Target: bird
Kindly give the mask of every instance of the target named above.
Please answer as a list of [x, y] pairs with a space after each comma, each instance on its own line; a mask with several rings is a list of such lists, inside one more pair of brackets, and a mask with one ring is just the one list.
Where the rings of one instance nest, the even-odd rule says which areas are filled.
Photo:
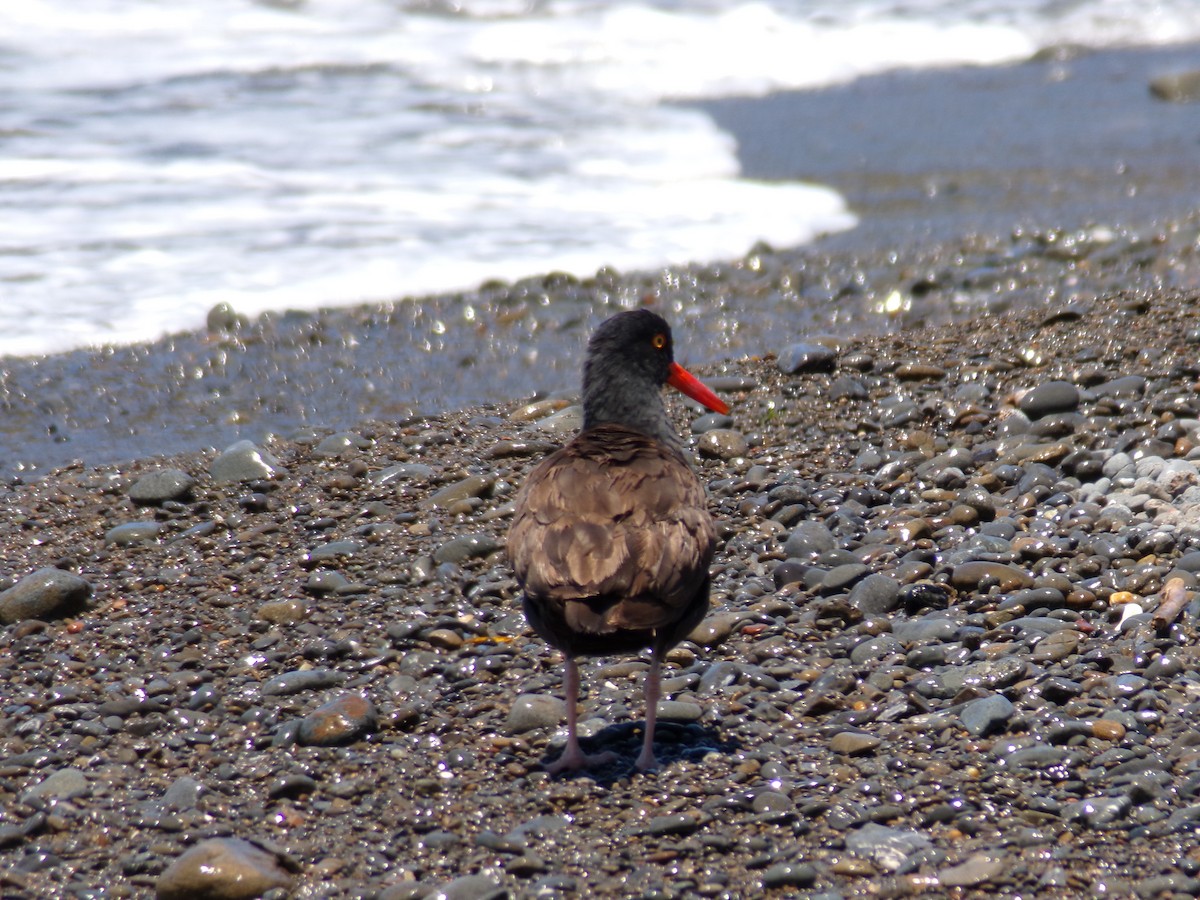
[[728, 405], [674, 360], [672, 333], [666, 320], [648, 309], [617, 313], [600, 324], [589, 340], [583, 368], [583, 421], [580, 433], [536, 465], [517, 494], [506, 549], [523, 596], [523, 611], [532, 630], [564, 655], [567, 745], [559, 759], [546, 767], [552, 775], [611, 763], [615, 753], [585, 755], [578, 741], [579, 656], [603, 656], [652, 649], [651, 664], [644, 683], [646, 714], [643, 746], [634, 766], [642, 772], [658, 767], [653, 745], [664, 655], [701, 622], [707, 610], [716, 532], [705, 489], [684, 454], [682, 441], [670, 423], [663, 398], [663, 387], [669, 384], [715, 412], [728, 413]]

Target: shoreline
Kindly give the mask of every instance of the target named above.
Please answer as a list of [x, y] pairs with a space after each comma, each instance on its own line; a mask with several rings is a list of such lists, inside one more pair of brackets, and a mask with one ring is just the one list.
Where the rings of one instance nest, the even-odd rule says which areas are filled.
[[[843, 337], [960, 320], [1043, 304], [1061, 306], [1122, 290], [1188, 289], [1196, 285], [1200, 197], [1191, 178], [1194, 104], [1169, 104], [1150, 97], [1149, 79], [1182, 68], [1194, 47], [1106, 51], [990, 69], [892, 73], [821, 91], [700, 104], [737, 136], [748, 177], [812, 178], [846, 192], [862, 221], [858, 228], [797, 248], [759, 248], [727, 261], [638, 273], [603, 272], [584, 280], [553, 274], [458, 294], [307, 312], [279, 312], [231, 329], [182, 333], [148, 344], [6, 360], [0, 399], [0, 478], [32, 478], [77, 459], [99, 464], [320, 428], [342, 429], [368, 419], [397, 419], [576, 388], [575, 364], [591, 326], [617, 308], [652, 301], [675, 322], [691, 365], [775, 352], [792, 341], [823, 334]], [[1000, 128], [1008, 115], [1025, 129]]]

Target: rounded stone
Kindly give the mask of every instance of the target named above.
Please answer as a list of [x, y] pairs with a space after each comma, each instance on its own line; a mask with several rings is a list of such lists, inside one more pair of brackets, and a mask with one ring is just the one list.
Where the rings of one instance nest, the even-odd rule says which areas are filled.
[[1064, 381], [1049, 381], [1033, 388], [1022, 397], [1019, 403], [1019, 409], [1032, 420], [1058, 412], [1072, 411], [1079, 406], [1080, 396], [1078, 389], [1074, 384]]
[[338, 746], [353, 743], [375, 729], [377, 724], [377, 715], [374, 705], [361, 694], [351, 693], [339, 696], [320, 707], [301, 721], [297, 734], [298, 743], [308, 746]]
[[983, 736], [995, 731], [1002, 730], [1015, 711], [1014, 704], [1001, 694], [993, 694], [966, 703], [959, 714], [963, 725], [970, 734], [977, 737]]
[[847, 755], [857, 755], [869, 753], [875, 750], [882, 744], [882, 740], [876, 736], [859, 732], [843, 731], [833, 736], [829, 743], [829, 749], [836, 753]]
[[462, 501], [483, 496], [491, 489], [495, 480], [487, 476], [473, 475], [438, 490], [423, 501], [420, 505], [424, 508], [435, 508], [444, 509], [452, 506]]
[[872, 573], [854, 585], [849, 595], [848, 603], [868, 615], [886, 614], [893, 611], [899, 606], [901, 585], [894, 578], [880, 573]]
[[762, 878], [762, 886], [767, 889], [781, 887], [808, 888], [815, 884], [818, 876], [816, 869], [809, 864], [781, 863], [768, 867], [764, 872]]
[[201, 842], [181, 855], [162, 873], [156, 884], [157, 900], [251, 900], [273, 890], [289, 890], [294, 876], [284, 868], [278, 856], [249, 841], [238, 838], [213, 838]]
[[519, 734], [538, 729], [558, 726], [565, 715], [565, 704], [562, 700], [548, 695], [532, 694], [524, 694], [515, 698], [507, 716], [507, 728], [510, 734]]
[[170, 468], [148, 473], [140, 477], [129, 489], [129, 496], [135, 503], [156, 505], [169, 501], [183, 501], [189, 497], [196, 482], [194, 478], [180, 469]]
[[209, 473], [215, 483], [223, 484], [272, 479], [281, 476], [285, 471], [274, 456], [248, 440], [242, 440], [231, 445], [216, 458], [210, 466]]
[[261, 604], [258, 609], [258, 615], [261, 620], [276, 624], [294, 624], [303, 620], [307, 615], [307, 607], [304, 601], [298, 598], [291, 598], [277, 601], [271, 601]]
[[788, 558], [812, 559], [827, 551], [834, 549], [836, 545], [835, 538], [829, 528], [819, 521], [805, 521], [797, 525], [784, 543], [784, 551]]
[[131, 546], [156, 543], [161, 532], [161, 526], [158, 522], [131, 522], [116, 526], [106, 531], [104, 540], [105, 546]]
[[55, 617], [79, 612], [84, 608], [92, 590], [91, 585], [81, 577], [53, 567], [38, 570], [22, 579], [12, 587], [0, 593], [0, 623], [9, 624], [29, 619]]
[[1006, 592], [1032, 587], [1034, 583], [1033, 578], [1026, 572], [1009, 564], [981, 561], [970, 561], [954, 567], [951, 577], [952, 584], [956, 587], [969, 589], [976, 588], [985, 581], [992, 580], [997, 582], [1001, 590]]
[[709, 458], [728, 460], [744, 456], [749, 451], [749, 446], [744, 436], [736, 430], [724, 428], [718, 428], [705, 431], [697, 441], [697, 449], [701, 456]]
[[53, 772], [40, 782], [27, 790], [21, 796], [22, 803], [32, 800], [68, 800], [84, 796], [89, 792], [88, 780], [84, 772], [75, 768], [65, 768]]
[[461, 563], [473, 558], [486, 556], [500, 549], [503, 545], [494, 537], [485, 533], [477, 533], [456, 537], [440, 546], [434, 553], [434, 561], [439, 564], [446, 563]]

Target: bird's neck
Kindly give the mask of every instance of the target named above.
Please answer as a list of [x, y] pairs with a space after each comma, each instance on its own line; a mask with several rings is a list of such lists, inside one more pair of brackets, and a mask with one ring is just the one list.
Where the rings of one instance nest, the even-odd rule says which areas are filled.
[[682, 454], [682, 441], [672, 426], [666, 411], [661, 390], [656, 387], [637, 392], [638, 403], [623, 402], [628, 395], [619, 390], [589, 390], [589, 386], [585, 386], [583, 401], [584, 409], [584, 430], [605, 424], [617, 424], [646, 435]]

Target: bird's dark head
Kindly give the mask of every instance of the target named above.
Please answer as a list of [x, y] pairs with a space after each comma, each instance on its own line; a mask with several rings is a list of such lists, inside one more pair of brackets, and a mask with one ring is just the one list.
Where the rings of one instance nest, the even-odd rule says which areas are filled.
[[608, 422], [622, 424], [676, 445], [678, 440], [666, 417], [661, 398], [661, 388], [668, 383], [712, 409], [726, 413], [727, 406], [701, 383], [674, 362], [672, 334], [669, 325], [661, 316], [644, 309], [619, 313], [609, 318], [596, 329], [589, 343], [583, 379], [584, 429]]
[[671, 365], [674, 361], [671, 328], [662, 317], [648, 310], [640, 309], [619, 313], [605, 320], [594, 332], [589, 342], [584, 371], [585, 394], [589, 382], [599, 375], [601, 380], [610, 381], [615, 371], [621, 371], [641, 382], [660, 388], [668, 382]]

